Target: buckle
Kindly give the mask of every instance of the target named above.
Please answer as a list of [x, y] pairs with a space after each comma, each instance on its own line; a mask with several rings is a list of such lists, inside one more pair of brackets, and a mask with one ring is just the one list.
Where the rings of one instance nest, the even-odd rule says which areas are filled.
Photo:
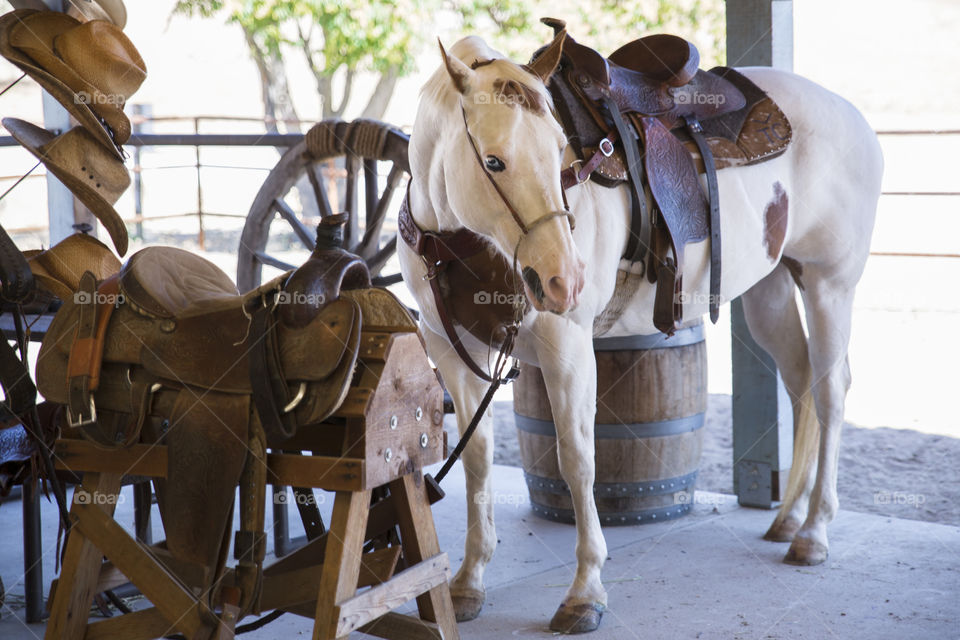
[[97, 416], [95, 404], [92, 394], [89, 399], [89, 405], [90, 415], [88, 419], [84, 419], [82, 412], [78, 419], [74, 420], [70, 407], [68, 406], [66, 410], [68, 425], [72, 428], [82, 427], [93, 423], [97, 421]]
[[605, 137], [600, 142], [598, 147], [600, 151], [605, 157], [609, 157], [613, 154], [614, 150], [614, 145], [609, 139]]

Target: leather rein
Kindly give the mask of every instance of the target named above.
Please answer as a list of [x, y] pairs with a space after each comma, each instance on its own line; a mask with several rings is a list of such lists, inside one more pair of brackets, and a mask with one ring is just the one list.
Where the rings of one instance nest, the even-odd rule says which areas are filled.
[[[487, 248], [489, 242], [481, 236], [465, 228], [450, 232], [423, 231], [415, 222], [410, 211], [409, 186], [401, 207], [399, 218], [400, 237], [424, 260], [427, 272], [423, 279], [429, 281], [438, 315], [446, 335], [457, 354], [473, 373], [486, 382], [498, 380], [502, 366], [495, 366], [493, 376], [487, 373], [469, 354], [463, 344], [445, 305], [438, 277], [450, 262], [470, 257]], [[519, 279], [518, 261], [517, 256], [520, 244], [537, 226], [557, 217], [566, 217], [572, 231], [575, 227], [575, 219], [569, 208], [564, 190], [562, 188], [564, 210], [547, 213], [530, 224], [526, 223], [484, 163], [474, 138], [470, 131], [465, 110], [461, 101], [461, 110], [465, 132], [480, 168], [521, 231], [513, 256], [513, 269]], [[523, 296], [517, 290], [514, 307], [514, 317], [511, 323], [503, 325], [506, 335], [497, 358], [498, 364], [509, 357], [524, 314]]]

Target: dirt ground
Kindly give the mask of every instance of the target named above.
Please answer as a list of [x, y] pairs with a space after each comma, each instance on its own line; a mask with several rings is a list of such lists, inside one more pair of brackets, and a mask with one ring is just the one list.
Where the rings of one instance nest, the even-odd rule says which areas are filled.
[[[841, 509], [946, 524], [960, 524], [960, 439], [902, 429], [880, 428], [861, 428], [848, 424], [844, 428], [840, 454], [838, 490]], [[701, 490], [733, 494], [731, 396], [712, 394], [709, 398], [703, 453], [697, 487]], [[521, 466], [511, 402], [494, 402], [496, 440], [494, 460], [497, 464]], [[454, 418], [447, 416], [451, 444], [457, 441]]]

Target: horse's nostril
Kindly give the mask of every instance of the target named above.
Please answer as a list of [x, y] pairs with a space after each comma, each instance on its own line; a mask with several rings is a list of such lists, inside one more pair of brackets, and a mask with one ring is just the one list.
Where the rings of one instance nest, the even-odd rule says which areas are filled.
[[538, 302], [542, 303], [544, 296], [544, 291], [540, 277], [532, 267], [527, 266], [523, 268], [522, 273], [523, 278], [528, 287], [535, 297]]

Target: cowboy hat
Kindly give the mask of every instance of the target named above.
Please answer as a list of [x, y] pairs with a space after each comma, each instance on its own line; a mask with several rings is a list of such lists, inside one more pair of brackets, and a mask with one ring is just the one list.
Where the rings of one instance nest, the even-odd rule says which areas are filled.
[[122, 110], [127, 98], [139, 88], [146, 76], [145, 64], [133, 45], [118, 27], [101, 19], [83, 23], [59, 12], [18, 10], [0, 18], [0, 53], [36, 80], [102, 140], [110, 137], [105, 129], [101, 135], [89, 121], [91, 112], [94, 120], [100, 119], [112, 130], [114, 143], [122, 144], [130, 138], [130, 122]]
[[62, 300], [66, 300], [79, 289], [79, 281], [85, 271], [91, 271], [99, 282], [119, 272], [121, 263], [108, 247], [93, 236], [77, 233], [66, 238], [47, 250], [29, 250], [23, 252], [34, 276], [39, 284]]
[[67, 13], [71, 16], [81, 21], [94, 20], [107, 20], [122, 29], [126, 26], [127, 14], [122, 0], [71, 0]]
[[119, 255], [123, 256], [127, 251], [128, 239], [125, 224], [112, 206], [130, 184], [130, 177], [123, 163], [115, 158], [83, 127], [76, 127], [58, 136], [28, 122], [14, 118], [2, 118], [2, 124], [18, 142], [41, 160], [49, 171], [68, 187], [73, 194], [97, 217], [107, 230]]

